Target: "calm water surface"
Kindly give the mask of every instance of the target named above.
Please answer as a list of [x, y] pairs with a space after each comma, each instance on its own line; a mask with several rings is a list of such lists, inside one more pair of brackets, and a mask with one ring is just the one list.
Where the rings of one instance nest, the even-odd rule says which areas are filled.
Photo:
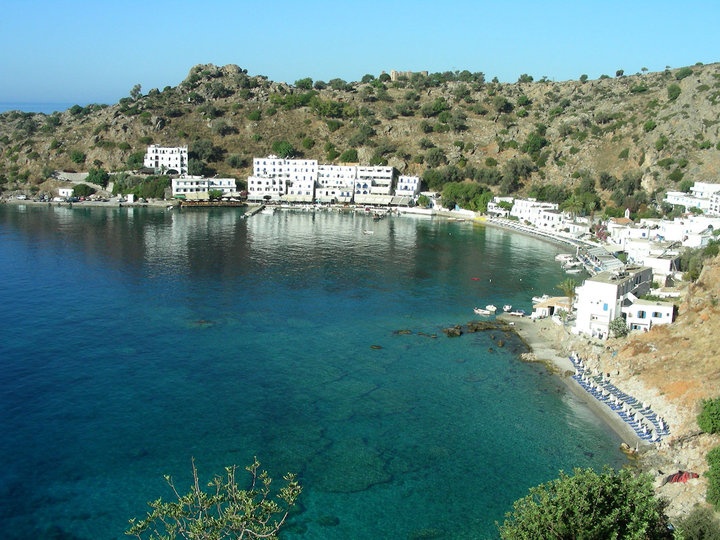
[[473, 306], [510, 303], [529, 310], [532, 295], [551, 293], [564, 276], [552, 258], [561, 249], [539, 240], [473, 224], [404, 217], [375, 222], [365, 216], [333, 213], [280, 212], [243, 219], [242, 209], [181, 210], [73, 208], [0, 205], [0, 269], [3, 306], [0, 315], [0, 524], [5, 538], [122, 539], [129, 517], [144, 515], [147, 500], [170, 496], [162, 476], [170, 473], [181, 487], [189, 484], [192, 457], [205, 480], [230, 464], [246, 465], [257, 455], [273, 477], [296, 471], [304, 487], [300, 507], [282, 536], [287, 539], [397, 538], [493, 538], [506, 510], [529, 488], [575, 466], [621, 465], [617, 439], [545, 369], [518, 361], [523, 348], [516, 339], [492, 331], [446, 339], [441, 328], [473, 319]]

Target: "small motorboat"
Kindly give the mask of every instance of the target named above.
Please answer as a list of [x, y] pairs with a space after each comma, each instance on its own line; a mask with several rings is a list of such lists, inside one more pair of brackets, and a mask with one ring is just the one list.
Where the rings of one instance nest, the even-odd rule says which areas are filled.
[[494, 313], [497, 311], [497, 307], [494, 305], [490, 304], [490, 305], [485, 306], [485, 310], [490, 311], [488, 312]]
[[363, 234], [370, 235], [374, 234], [374, 231], [370, 230], [363, 230]]
[[483, 316], [486, 316], [491, 315], [491, 311], [477, 307], [476, 306], [473, 310], [475, 314]]
[[546, 301], [547, 300], [550, 298], [549, 295], [545, 294], [541, 295], [543, 296], [538, 296], [532, 297], [532, 303], [535, 304]]
[[503, 306], [503, 311], [507, 313], [511, 311], [512, 311], [512, 305], [511, 305], [508, 304]]
[[519, 310], [515, 310], [510, 312], [509, 315], [514, 316], [520, 317], [524, 317], [526, 314], [526, 312], [524, 310], [520, 309]]

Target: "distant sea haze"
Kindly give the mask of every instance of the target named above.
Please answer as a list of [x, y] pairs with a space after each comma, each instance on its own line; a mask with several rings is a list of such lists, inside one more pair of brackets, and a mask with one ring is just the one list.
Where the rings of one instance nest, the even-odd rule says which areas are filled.
[[50, 114], [57, 111], [62, 112], [72, 107], [76, 103], [68, 102], [49, 102], [45, 103], [31, 102], [0, 102], [0, 113], [16, 110], [23, 112], [41, 113]]

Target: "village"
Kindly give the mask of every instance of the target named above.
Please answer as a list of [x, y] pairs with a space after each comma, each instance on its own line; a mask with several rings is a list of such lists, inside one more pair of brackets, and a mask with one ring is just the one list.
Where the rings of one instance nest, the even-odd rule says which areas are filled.
[[[664, 202], [695, 210], [674, 219], [641, 219], [635, 223], [628, 215], [603, 221], [591, 216], [579, 216], [560, 209], [558, 204], [523, 198], [495, 196], [488, 204], [485, 215], [459, 208], [443, 208], [439, 193], [421, 192], [421, 177], [401, 175], [393, 167], [350, 164], [320, 164], [315, 160], [281, 158], [273, 155], [253, 159], [253, 173], [247, 178], [247, 190], [239, 190], [236, 179], [188, 175], [188, 148], [150, 145], [144, 157], [145, 170], [171, 176], [171, 198], [181, 204], [201, 204], [214, 197], [219, 201], [246, 201], [261, 208], [324, 208], [352, 206], [373, 214], [406, 213], [478, 221], [545, 238], [569, 246], [569, 253], [559, 255], [556, 259], [576, 285], [565, 291], [565, 295], [535, 298], [531, 319], [551, 317], [577, 335], [604, 340], [621, 331], [647, 332], [654, 326], [672, 323], [677, 313], [675, 305], [682, 294], [684, 281], [678, 265], [683, 250], [706, 247], [720, 228], [720, 184], [696, 182], [690, 193], [668, 192]], [[58, 200], [65, 200], [73, 194], [72, 186], [59, 189]], [[575, 282], [573, 277], [584, 271], [591, 275], [581, 283]]]

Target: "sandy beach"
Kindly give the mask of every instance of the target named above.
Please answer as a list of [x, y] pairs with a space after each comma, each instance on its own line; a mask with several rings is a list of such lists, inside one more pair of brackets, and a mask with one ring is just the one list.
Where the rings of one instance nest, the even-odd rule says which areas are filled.
[[552, 371], [559, 376], [569, 389], [593, 411], [599, 419], [607, 424], [624, 442], [633, 447], [648, 448], [649, 444], [639, 438], [633, 429], [605, 404], [596, 399], [577, 383], [572, 377], [575, 371], [575, 367], [568, 357], [576, 349], [577, 337], [569, 333], [565, 327], [557, 324], [549, 318], [539, 319], [532, 319], [528, 317], [515, 317], [504, 314], [497, 318], [513, 323], [518, 336], [527, 344], [531, 351], [530, 355], [524, 355], [525, 360], [544, 363]]

